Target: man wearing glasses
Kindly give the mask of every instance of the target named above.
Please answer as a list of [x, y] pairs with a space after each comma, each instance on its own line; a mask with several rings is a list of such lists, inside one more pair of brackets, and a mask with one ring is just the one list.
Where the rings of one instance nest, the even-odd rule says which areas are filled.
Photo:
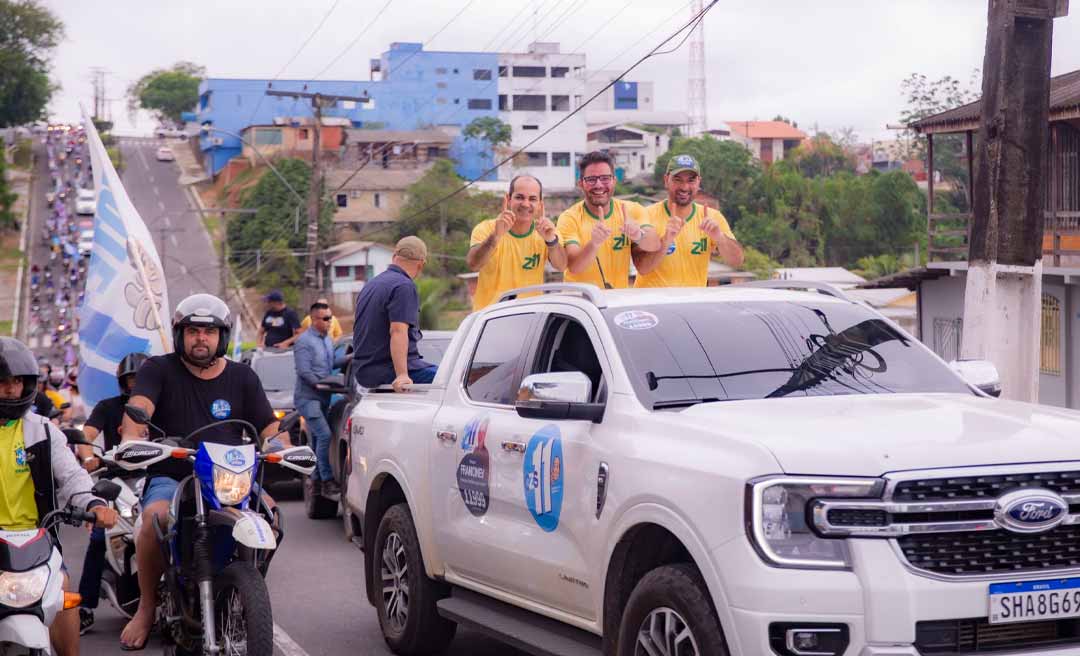
[[644, 208], [633, 202], [612, 199], [615, 183], [613, 159], [605, 152], [595, 151], [585, 155], [579, 162], [580, 185], [585, 198], [568, 209], [558, 218], [557, 229], [567, 256], [568, 265], [564, 277], [565, 282], [591, 283], [601, 288], [625, 288], [629, 286], [629, 275], [632, 249], [650, 252], [660, 249], [660, 239], [652, 228], [642, 228]]
[[294, 404], [306, 421], [317, 459], [317, 467], [312, 478], [315, 493], [325, 496], [340, 495], [340, 489], [333, 479], [329, 456], [331, 432], [326, 417], [329, 406], [330, 397], [328, 393], [319, 391], [315, 386], [320, 380], [331, 374], [334, 368], [342, 366], [347, 362], [347, 356], [336, 362], [334, 356], [334, 344], [329, 332], [333, 316], [329, 305], [320, 300], [311, 305], [309, 312], [310, 328], [301, 333], [294, 346], [294, 358], [297, 377], [294, 390]]

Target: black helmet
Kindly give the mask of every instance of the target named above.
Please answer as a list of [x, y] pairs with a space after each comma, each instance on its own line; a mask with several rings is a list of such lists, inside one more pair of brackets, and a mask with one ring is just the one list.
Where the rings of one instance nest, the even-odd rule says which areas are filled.
[[186, 355], [183, 350], [183, 342], [182, 335], [184, 327], [190, 325], [207, 327], [214, 326], [219, 328], [219, 343], [214, 358], [223, 357], [227, 351], [233, 323], [231, 313], [227, 305], [217, 297], [211, 294], [199, 293], [187, 297], [178, 304], [174, 313], [172, 325], [174, 347], [186, 360]]
[[15, 399], [0, 399], [0, 418], [7, 420], [18, 419], [23, 417], [32, 404], [37, 393], [36, 387], [39, 374], [38, 365], [31, 350], [21, 342], [11, 337], [0, 337], [0, 379], [19, 377], [23, 379], [24, 384], [22, 397]]
[[119, 362], [116, 374], [118, 381], [128, 375], [134, 375], [142, 364], [149, 358], [146, 354], [139, 352], [134, 352], [127, 355]]

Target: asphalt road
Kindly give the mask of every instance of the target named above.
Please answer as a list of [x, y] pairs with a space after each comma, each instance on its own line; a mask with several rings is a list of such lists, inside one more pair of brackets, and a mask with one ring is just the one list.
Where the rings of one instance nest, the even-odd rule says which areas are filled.
[[[198, 214], [194, 209], [187, 192], [179, 183], [180, 167], [173, 161], [158, 162], [156, 158], [156, 150], [167, 142], [150, 137], [142, 138], [122, 137], [117, 139], [126, 166], [120, 178], [133, 204], [151, 233], [161, 258], [168, 286], [169, 301], [172, 306], [191, 294], [205, 292], [217, 294], [219, 290], [219, 271], [216, 252]], [[173, 149], [189, 147], [181, 141], [168, 142]]]
[[[351, 543], [345, 541], [340, 520], [311, 521], [305, 516], [302, 502], [280, 489], [276, 493], [286, 518], [286, 533], [268, 576], [275, 623], [287, 638], [280, 636], [276, 642], [275, 656], [382, 656], [391, 654], [382, 638], [375, 610], [368, 602], [363, 589], [362, 553]], [[104, 599], [96, 615], [97, 624], [83, 639], [81, 651], [86, 654], [119, 654], [119, 635], [124, 623], [123, 619]], [[446, 656], [513, 656], [521, 652], [474, 632], [460, 630]], [[62, 535], [67, 565], [71, 571], [73, 586], [77, 585], [87, 534], [85, 530], [66, 527]], [[154, 634], [147, 649], [152, 654], [160, 649], [160, 640]]]

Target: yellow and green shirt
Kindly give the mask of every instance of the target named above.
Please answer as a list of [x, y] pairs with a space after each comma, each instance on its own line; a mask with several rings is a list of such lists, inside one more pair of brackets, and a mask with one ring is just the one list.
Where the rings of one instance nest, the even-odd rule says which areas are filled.
[[22, 420], [8, 421], [0, 426], [0, 528], [7, 530], [26, 530], [35, 528], [38, 520], [38, 514], [34, 496], [34, 489], [24, 443]]
[[[500, 294], [511, 289], [544, 283], [544, 272], [547, 259], [547, 246], [533, 224], [525, 234], [516, 234], [511, 230], [499, 240], [491, 256], [478, 273], [477, 287], [473, 299], [473, 310], [477, 311], [495, 302]], [[488, 219], [477, 224], [472, 231], [470, 247], [478, 247], [495, 231], [495, 219]]]
[[605, 281], [615, 288], [625, 288], [629, 286], [629, 275], [631, 259], [631, 243], [623, 228], [626, 219], [631, 219], [640, 225], [643, 221], [643, 209], [639, 204], [629, 201], [612, 200], [606, 216], [601, 217], [593, 214], [584, 201], [579, 201], [561, 214], [557, 222], [557, 230], [563, 247], [574, 244], [584, 247], [591, 241], [592, 230], [598, 221], [604, 221], [612, 231], [612, 235], [598, 251], [595, 259], [587, 269], [577, 274], [566, 271], [563, 278], [567, 282], [592, 283], [603, 290]]
[[[735, 239], [726, 219], [720, 211], [695, 203], [682, 229], [668, 248], [660, 264], [651, 272], [637, 275], [635, 288], [656, 287], [690, 287], [707, 285], [708, 267], [711, 255], [716, 246], [701, 227], [702, 221], [707, 217], [718, 224], [724, 234]], [[644, 224], [652, 226], [662, 240], [670, 213], [667, 200], [645, 208]]]

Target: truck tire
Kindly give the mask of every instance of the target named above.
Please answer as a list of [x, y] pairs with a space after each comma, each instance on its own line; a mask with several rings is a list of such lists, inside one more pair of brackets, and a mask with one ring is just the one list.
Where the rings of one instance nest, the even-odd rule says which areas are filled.
[[446, 594], [442, 585], [427, 577], [415, 529], [407, 504], [401, 503], [390, 507], [382, 518], [375, 538], [369, 574], [380, 588], [376, 604], [379, 622], [386, 643], [393, 652], [401, 656], [422, 656], [441, 653], [453, 638], [456, 631], [456, 624], [441, 617], [436, 610], [436, 602]]
[[[639, 656], [645, 654], [655, 654], [659, 656], [729, 656], [721, 627], [706, 587], [696, 567], [689, 564], [663, 565], [650, 571], [638, 582], [630, 596], [620, 624], [617, 647], [617, 656]], [[671, 642], [678, 636], [678, 642]]]

